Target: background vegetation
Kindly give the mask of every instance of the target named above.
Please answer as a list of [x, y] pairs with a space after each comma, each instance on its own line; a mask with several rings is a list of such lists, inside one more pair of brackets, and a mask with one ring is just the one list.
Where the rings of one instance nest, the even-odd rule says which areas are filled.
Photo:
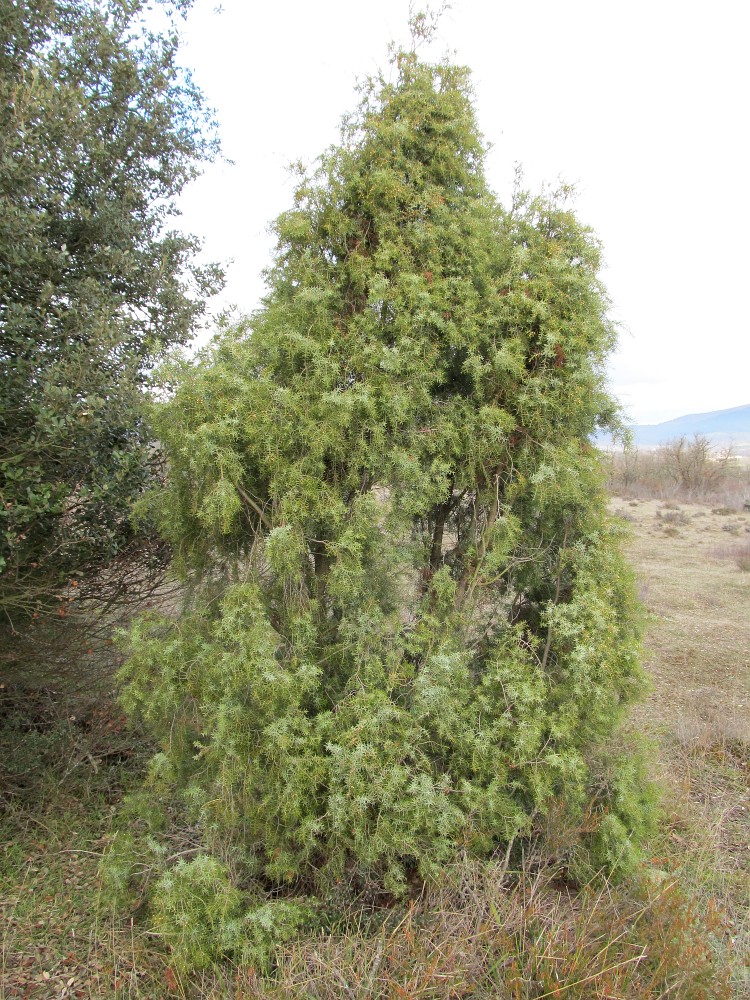
[[653, 449], [641, 449], [630, 447], [609, 454], [610, 469], [608, 486], [613, 492], [645, 498], [674, 499], [685, 501], [698, 500], [723, 501], [726, 506], [739, 507], [750, 500], [750, 460], [733, 453], [731, 446], [720, 448], [712, 447], [707, 438], [700, 434], [690, 438], [682, 436]]
[[87, 598], [99, 609], [110, 599], [142, 595], [166, 564], [167, 549], [145, 525], [135, 529], [130, 513], [134, 500], [160, 477], [161, 465], [145, 420], [144, 391], [151, 367], [174, 345], [186, 343], [195, 332], [208, 296], [221, 287], [220, 271], [195, 264], [200, 241], [169, 228], [177, 194], [218, 149], [202, 96], [176, 62], [176, 28], [158, 35], [144, 27], [142, 3], [50, 0], [38, 3], [3, 1], [0, 5], [0, 425], [0, 649], [27, 664], [49, 633], [50, 624], [71, 613]]

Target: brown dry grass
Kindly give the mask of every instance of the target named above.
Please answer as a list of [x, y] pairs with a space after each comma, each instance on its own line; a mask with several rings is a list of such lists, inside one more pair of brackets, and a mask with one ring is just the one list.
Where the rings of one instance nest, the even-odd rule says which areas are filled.
[[750, 513], [695, 502], [678, 505], [657, 500], [629, 500], [615, 498], [612, 507], [634, 527], [629, 553], [637, 571], [642, 600], [649, 616], [644, 663], [653, 682], [652, 696], [636, 713], [637, 721], [650, 730], [660, 724], [682, 741], [733, 738], [750, 739], [750, 576], [739, 569], [731, 554], [750, 543]]
[[731, 946], [738, 960], [733, 996], [750, 997], [750, 792], [750, 576], [743, 568], [742, 557], [750, 542], [750, 512], [712, 503], [680, 503], [615, 497], [611, 508], [631, 524], [630, 550], [647, 616], [644, 663], [652, 681], [651, 695], [634, 713], [634, 725], [652, 736], [657, 749], [656, 776], [665, 788], [665, 820], [662, 843], [654, 846], [654, 862], [673, 872], [700, 902], [711, 900], [725, 913]]

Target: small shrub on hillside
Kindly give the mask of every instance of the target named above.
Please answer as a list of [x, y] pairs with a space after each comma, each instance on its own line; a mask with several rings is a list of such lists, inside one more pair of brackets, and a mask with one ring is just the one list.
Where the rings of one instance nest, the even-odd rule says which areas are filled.
[[746, 572], [750, 571], [750, 543], [743, 545], [735, 545], [713, 549], [711, 553], [714, 557], [723, 560], [732, 560], [742, 572]]
[[655, 516], [665, 524], [676, 526], [683, 526], [689, 524], [691, 519], [689, 515], [685, 511], [679, 510], [668, 510], [664, 513], [658, 509]]

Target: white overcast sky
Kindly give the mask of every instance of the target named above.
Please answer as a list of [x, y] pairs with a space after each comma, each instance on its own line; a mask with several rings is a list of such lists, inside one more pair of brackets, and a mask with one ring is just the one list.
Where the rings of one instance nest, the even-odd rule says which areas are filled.
[[[750, 148], [750, 2], [744, 0], [509, 0], [455, 0], [441, 21], [439, 40], [425, 55], [437, 59], [446, 52], [473, 70], [479, 126], [492, 147], [486, 166], [490, 186], [506, 200], [516, 162], [521, 163], [530, 189], [561, 178], [578, 184], [578, 215], [597, 232], [605, 248], [604, 276], [621, 330], [620, 347], [611, 364], [611, 385], [634, 421], [644, 423], [750, 403]], [[212, 165], [181, 199], [185, 227], [203, 237], [209, 258], [232, 261], [222, 301], [252, 311], [264, 289], [260, 273], [271, 259], [268, 223], [291, 204], [292, 183], [286, 165], [300, 159], [309, 163], [337, 139], [340, 116], [356, 107], [355, 80], [387, 66], [387, 42], [407, 40], [408, 0], [383, 0], [378, 4], [353, 0], [197, 0], [183, 31], [183, 60], [217, 112], [225, 155], [235, 163]]]

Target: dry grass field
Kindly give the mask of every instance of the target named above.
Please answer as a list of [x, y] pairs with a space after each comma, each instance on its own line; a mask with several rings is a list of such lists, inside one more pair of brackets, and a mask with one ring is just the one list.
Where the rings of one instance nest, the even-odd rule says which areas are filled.
[[713, 504], [615, 498], [612, 510], [632, 524], [631, 559], [637, 570], [640, 594], [648, 615], [645, 664], [653, 682], [653, 694], [638, 713], [638, 718], [650, 728], [662, 725], [676, 737], [684, 741], [735, 738], [750, 740], [750, 512]]
[[[644, 662], [653, 686], [649, 698], [635, 711], [633, 724], [653, 738], [657, 754], [658, 777], [665, 789], [666, 837], [668, 859], [698, 898], [715, 900], [724, 908], [733, 931], [730, 939], [737, 956], [750, 960], [750, 511], [717, 503], [615, 497], [611, 508], [631, 525], [630, 557], [637, 572], [641, 599], [647, 614]], [[745, 975], [735, 982], [735, 996], [750, 997], [750, 982]]]
[[109, 912], [100, 900], [97, 869], [123, 789], [137, 778], [147, 748], [128, 730], [111, 700], [90, 698], [85, 709], [48, 691], [23, 694], [0, 687], [0, 779], [3, 813], [0, 822], [0, 898], [3, 916], [0, 997], [5, 998], [289, 998], [482, 998], [592, 1000], [715, 1000], [750, 997], [750, 560], [750, 512], [713, 503], [615, 497], [612, 510], [630, 524], [630, 549], [647, 617], [645, 664], [654, 684], [631, 724], [652, 740], [654, 777], [662, 789], [662, 821], [637, 884], [573, 886], [555, 867], [532, 855], [516, 873], [499, 861], [493, 872], [460, 865], [442, 888], [387, 914], [356, 914], [346, 929], [314, 936], [280, 952], [276, 979], [262, 982], [252, 970], [226, 967], [185, 982], [170, 966], [168, 955], [137, 910], [124, 919]]

